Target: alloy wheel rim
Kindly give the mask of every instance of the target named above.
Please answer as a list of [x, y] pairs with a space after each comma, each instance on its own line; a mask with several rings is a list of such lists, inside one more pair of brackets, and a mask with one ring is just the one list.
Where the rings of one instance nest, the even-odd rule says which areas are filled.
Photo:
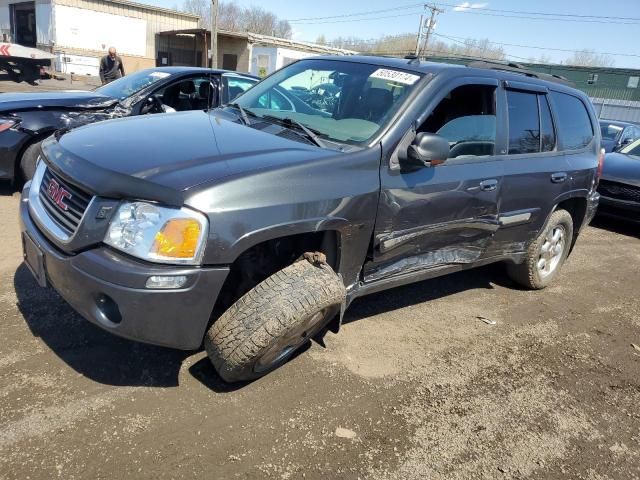
[[561, 225], [557, 225], [548, 232], [541, 247], [537, 263], [537, 268], [539, 273], [542, 278], [546, 277], [554, 272], [557, 268], [562, 258], [565, 247], [565, 228]]

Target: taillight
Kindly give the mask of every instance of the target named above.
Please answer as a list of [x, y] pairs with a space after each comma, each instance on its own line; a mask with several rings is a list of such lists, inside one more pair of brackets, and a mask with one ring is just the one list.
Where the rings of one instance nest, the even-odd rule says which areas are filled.
[[595, 179], [594, 180], [596, 188], [598, 184], [603, 172], [605, 155], [605, 149], [601, 149], [600, 152], [597, 170]]

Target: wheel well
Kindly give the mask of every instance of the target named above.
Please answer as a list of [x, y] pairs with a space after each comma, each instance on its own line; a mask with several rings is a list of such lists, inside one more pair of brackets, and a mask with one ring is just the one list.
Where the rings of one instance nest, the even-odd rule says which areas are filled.
[[556, 206], [556, 210], [563, 209], [567, 211], [571, 214], [573, 222], [573, 236], [571, 248], [572, 249], [576, 241], [583, 224], [586, 215], [587, 207], [587, 198], [575, 197], [563, 201]]
[[334, 231], [305, 233], [272, 239], [253, 246], [238, 256], [231, 266], [229, 274], [220, 292], [212, 313], [212, 322], [216, 319], [239, 298], [259, 283], [278, 271], [293, 263], [304, 253], [319, 251], [326, 255], [328, 264], [337, 272], [339, 263], [339, 233]]
[[31, 137], [23, 144], [15, 158], [14, 169], [14, 179], [18, 178], [18, 175], [22, 175], [21, 167], [21, 163], [22, 157], [28, 147], [43, 140], [49, 136], [54, 132], [52, 131], [46, 131], [48, 132], [39, 133]]

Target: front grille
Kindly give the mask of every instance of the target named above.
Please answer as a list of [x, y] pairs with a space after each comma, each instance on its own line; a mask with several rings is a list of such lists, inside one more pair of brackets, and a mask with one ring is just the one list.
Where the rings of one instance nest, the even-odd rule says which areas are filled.
[[601, 180], [598, 189], [599, 193], [606, 197], [627, 201], [640, 202], [640, 188], [625, 184], [606, 180]]
[[[39, 191], [40, 202], [48, 215], [55, 224], [71, 236], [75, 233], [84, 214], [91, 200], [91, 196], [85, 192], [67, 182], [49, 168], [47, 168], [43, 176]], [[65, 196], [61, 201], [67, 206], [66, 210], [57, 204], [53, 198], [49, 195], [49, 189], [52, 181], [56, 182], [58, 186], [70, 194], [70, 196]]]

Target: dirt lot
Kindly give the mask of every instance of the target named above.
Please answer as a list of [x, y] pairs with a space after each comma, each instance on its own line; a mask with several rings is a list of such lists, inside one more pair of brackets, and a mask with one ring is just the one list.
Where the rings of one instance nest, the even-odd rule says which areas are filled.
[[[558, 282], [544, 292], [522, 291], [505, 278], [503, 267], [496, 265], [404, 287], [355, 301], [339, 335], [328, 334], [325, 348], [315, 344], [275, 373], [251, 384], [229, 387], [219, 380], [203, 352], [182, 352], [134, 343], [111, 336], [78, 317], [54, 291], [40, 289], [22, 264], [17, 216], [18, 194], [7, 184], [0, 184], [0, 349], [0, 479], [101, 478], [277, 478], [418, 479], [529, 478], [640, 479], [640, 353], [631, 344], [640, 345], [640, 228], [599, 221], [583, 233]], [[52, 80], [45, 88], [88, 88]], [[25, 90], [24, 86], [0, 81], [0, 91]]]
[[[0, 477], [17, 479], [86, 478], [330, 478], [415, 479], [532, 478], [638, 479], [640, 475], [640, 354], [630, 344], [640, 344], [640, 241], [634, 228], [601, 222], [585, 231], [557, 284], [543, 292], [522, 291], [506, 280], [499, 265], [420, 283], [356, 301], [340, 334], [326, 336], [327, 349], [315, 344], [280, 370], [257, 382], [231, 388], [219, 381], [203, 352], [182, 352], [138, 344], [113, 337], [78, 317], [52, 290], [41, 290], [21, 263], [16, 194], [5, 184], [0, 194], [0, 244], [4, 248], [0, 266]], [[490, 326], [479, 317], [498, 322]]]

